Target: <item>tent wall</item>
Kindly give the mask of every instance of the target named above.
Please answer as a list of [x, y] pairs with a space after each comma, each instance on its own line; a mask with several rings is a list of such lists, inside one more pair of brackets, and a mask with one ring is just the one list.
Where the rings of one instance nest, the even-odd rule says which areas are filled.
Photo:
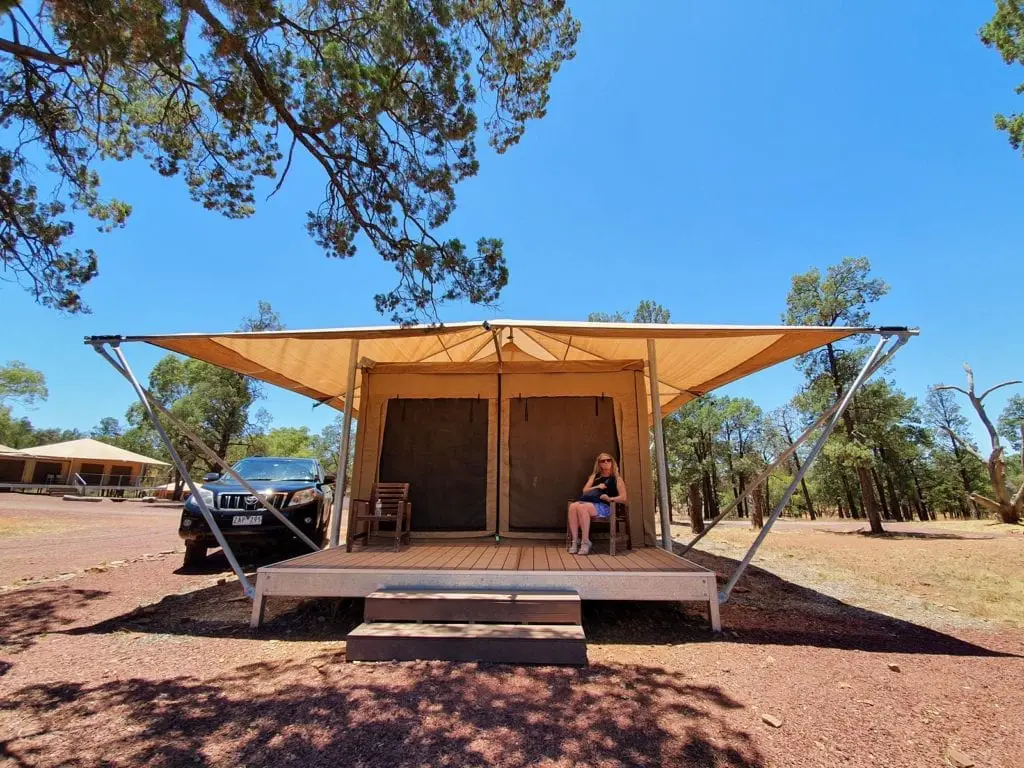
[[[510, 477], [509, 446], [512, 401], [521, 398], [586, 397], [592, 409], [595, 399], [607, 398], [614, 413], [614, 435], [619, 445], [600, 448], [622, 456], [621, 471], [629, 492], [631, 524], [635, 543], [654, 544], [654, 492], [650, 467], [648, 417], [642, 361], [567, 361], [563, 362], [532, 361], [459, 365], [434, 364], [364, 365], [359, 386], [361, 397], [353, 470], [353, 498], [368, 498], [374, 482], [380, 479], [383, 445], [387, 429], [389, 404], [409, 400], [437, 400], [477, 399], [486, 403], [487, 421], [486, 496], [486, 525], [484, 529], [434, 530], [417, 534], [424, 537], [452, 537], [493, 534], [496, 530], [503, 536], [537, 537], [537, 532], [512, 530], [509, 520]], [[572, 482], [581, 488], [595, 456], [585, 456], [586, 470]], [[426, 527], [444, 527], [429, 519]], [[563, 511], [567, 499], [555, 502]], [[417, 510], [414, 505], [413, 518], [415, 529]], [[562, 531], [545, 535], [561, 537]]]
[[[499, 518], [501, 536], [536, 536], [536, 534], [514, 531], [509, 524], [510, 472], [510, 440], [511, 402], [517, 398], [563, 397], [611, 398], [614, 403], [615, 423], [621, 472], [628, 491], [631, 529], [634, 535], [634, 543], [654, 544], [654, 493], [651, 481], [646, 399], [637, 397], [638, 390], [644, 393], [643, 364], [639, 361], [623, 361], [617, 369], [603, 372], [517, 373], [508, 365], [502, 378], [501, 463], [499, 474], [501, 486], [499, 496], [502, 506]], [[577, 481], [581, 490], [586, 477], [585, 472]], [[589, 463], [591, 468], [595, 456], [589, 456]], [[559, 504], [564, 507], [566, 500], [560, 500]]]
[[471, 398], [403, 398], [390, 400], [387, 409], [379, 469], [380, 482], [410, 482], [410, 500], [415, 511], [411, 528], [414, 533], [446, 531], [487, 532], [486, 502], [488, 494], [494, 492], [488, 483], [488, 401]]
[[[413, 509], [413, 526], [419, 536], [441, 538], [492, 534], [497, 524], [496, 482], [497, 462], [496, 455], [497, 433], [497, 374], [387, 372], [388, 366], [380, 366], [380, 370], [370, 367], [364, 368], [361, 379], [362, 404], [357, 429], [352, 485], [354, 498], [368, 498], [374, 482], [381, 480], [406, 480], [402, 478], [379, 478], [390, 401], [400, 404], [401, 400], [478, 400], [486, 404], [487, 439], [486, 444], [485, 525], [481, 528], [467, 528], [455, 530], [421, 530], [442, 527], [428, 519], [426, 527], [419, 525], [415, 503]], [[436, 371], [437, 366], [420, 366], [419, 370]], [[414, 497], [423, 491], [413, 490]]]
[[553, 396], [516, 398], [509, 401], [509, 467], [508, 528], [514, 532], [545, 532], [564, 535], [566, 523], [566, 503], [579, 495], [583, 481], [593, 470], [594, 456], [607, 451], [620, 460], [614, 399], [607, 397]]

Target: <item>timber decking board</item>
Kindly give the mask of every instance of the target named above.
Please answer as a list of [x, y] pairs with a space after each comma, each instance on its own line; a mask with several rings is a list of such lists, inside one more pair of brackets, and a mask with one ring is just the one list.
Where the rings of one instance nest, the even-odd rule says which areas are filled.
[[581, 601], [577, 592], [482, 591], [435, 590], [383, 590], [372, 593], [365, 598], [364, 622], [399, 622], [417, 621], [431, 623], [452, 622], [456, 623], [485, 622], [502, 624], [525, 623], [546, 625], [551, 624], [581, 624]]
[[622, 550], [614, 556], [599, 551], [587, 556], [570, 555], [561, 544], [528, 545], [486, 542], [475, 543], [415, 543], [395, 553], [388, 547], [361, 548], [349, 553], [340, 547], [323, 550], [269, 566], [274, 569], [412, 570], [515, 571], [592, 572], [706, 572], [703, 568], [683, 558], [654, 547]]

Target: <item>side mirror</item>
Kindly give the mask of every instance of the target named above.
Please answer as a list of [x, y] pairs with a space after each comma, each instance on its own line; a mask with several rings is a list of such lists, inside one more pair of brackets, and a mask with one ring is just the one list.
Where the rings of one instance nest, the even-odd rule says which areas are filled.
[[326, 473], [324, 477], [324, 484], [332, 484], [336, 483], [336, 475], [333, 473]]
[[212, 472], [205, 474], [203, 478], [204, 482], [211, 482], [220, 479], [221, 475], [215, 472]]

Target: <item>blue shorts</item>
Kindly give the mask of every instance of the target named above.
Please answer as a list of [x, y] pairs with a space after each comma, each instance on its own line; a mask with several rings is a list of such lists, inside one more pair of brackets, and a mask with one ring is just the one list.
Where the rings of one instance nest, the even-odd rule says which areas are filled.
[[596, 517], [600, 519], [605, 519], [609, 518], [611, 513], [610, 506], [607, 502], [601, 501], [594, 502], [591, 502], [595, 508], [596, 512]]

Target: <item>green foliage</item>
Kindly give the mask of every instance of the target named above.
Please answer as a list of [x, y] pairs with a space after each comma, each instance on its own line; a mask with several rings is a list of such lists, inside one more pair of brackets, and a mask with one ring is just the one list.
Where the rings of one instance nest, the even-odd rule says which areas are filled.
[[[25, 139], [0, 151], [0, 263], [42, 303], [72, 312], [86, 311], [79, 291], [97, 274], [97, 254], [67, 247], [75, 233], [69, 210], [85, 211], [105, 230], [123, 226], [132, 210], [126, 202], [102, 199], [96, 161], [143, 156], [159, 175], [182, 176], [195, 202], [234, 219], [254, 214], [258, 181], [275, 180], [274, 192], [284, 183], [296, 151], [308, 156], [327, 182], [321, 203], [307, 214], [307, 231], [330, 257], [355, 256], [359, 238], [397, 268], [398, 286], [376, 296], [377, 309], [400, 322], [435, 316], [438, 304], [450, 300], [493, 303], [509, 276], [500, 239], [481, 237], [472, 256], [463, 242], [438, 235], [455, 210], [455, 185], [479, 172], [476, 143], [479, 105], [488, 103], [483, 127], [499, 154], [519, 141], [529, 120], [545, 116], [552, 77], [573, 54], [580, 26], [561, 0], [467, 2], [463, 0], [263, 0], [259, 2], [138, 0], [47, 0], [31, 7], [9, 2], [0, 34], [0, 126]], [[54, 195], [44, 196], [37, 185], [37, 166], [45, 166], [58, 176]]]
[[665, 324], [670, 322], [670, 311], [653, 300], [641, 300], [636, 308], [632, 313], [628, 312], [616, 311], [611, 313], [601, 312], [592, 312], [588, 314], [587, 322], [613, 322], [656, 323]]
[[[995, 48], [1007, 65], [1020, 64], [1024, 63], [1024, 4], [1019, 0], [995, 0], [996, 10], [994, 15], [979, 31], [980, 39], [987, 47]], [[994, 121], [996, 129], [1006, 132], [1011, 146], [1016, 150], [1021, 150], [1024, 145], [1024, 114], [1014, 113], [1008, 115], [999, 113], [995, 115]], [[1019, 96], [1024, 92], [1024, 83], [1014, 90]]]
[[24, 405], [31, 405], [40, 400], [47, 400], [48, 394], [45, 378], [42, 372], [28, 368], [23, 362], [11, 360], [5, 365], [0, 365], [0, 407], [16, 401]]
[[1009, 398], [1004, 409], [998, 418], [997, 426], [999, 434], [1017, 451], [1022, 451], [1022, 427], [1024, 427], [1024, 395], [1016, 394]]

